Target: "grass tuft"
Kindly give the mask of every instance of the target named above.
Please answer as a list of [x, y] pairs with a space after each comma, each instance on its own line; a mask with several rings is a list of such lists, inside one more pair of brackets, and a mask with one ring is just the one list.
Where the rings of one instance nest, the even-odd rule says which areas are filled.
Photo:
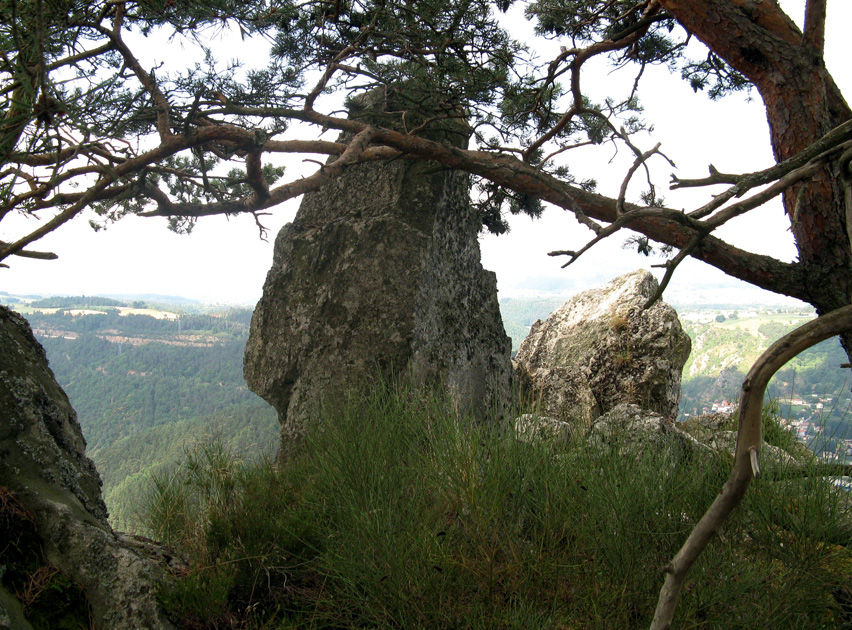
[[[669, 561], [723, 484], [728, 472], [723, 458], [701, 459], [674, 448], [625, 449], [621, 438], [566, 444], [521, 442], [501, 423], [484, 424], [452, 414], [445, 399], [400, 385], [382, 385], [328, 408], [307, 435], [302, 450], [281, 469], [267, 462], [246, 466], [215, 443], [190, 454], [181, 468], [154, 481], [146, 512], [150, 532], [190, 555], [193, 569], [162, 594], [164, 602], [185, 627], [302, 628], [631, 628], [649, 625], [663, 578], [660, 569]], [[741, 509], [697, 562], [677, 612], [681, 628], [750, 628], [772, 626], [776, 628], [838, 628], [847, 622], [841, 604], [848, 599], [852, 565], [847, 494], [820, 479], [805, 476], [787, 481], [756, 480]]]

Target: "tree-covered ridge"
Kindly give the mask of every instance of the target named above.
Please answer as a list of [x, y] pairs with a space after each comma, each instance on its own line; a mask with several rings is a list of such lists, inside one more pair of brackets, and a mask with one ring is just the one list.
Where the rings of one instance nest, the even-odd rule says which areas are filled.
[[105, 297], [99, 296], [53, 296], [46, 298], [32, 301], [28, 305], [34, 308], [72, 308], [70, 307], [83, 308], [97, 306], [128, 307], [128, 303]]
[[95, 450], [150, 427], [215, 413], [231, 406], [256, 403], [260, 400], [248, 390], [242, 377], [242, 357], [251, 311], [235, 309], [221, 314], [181, 316], [173, 320], [140, 315], [121, 316], [114, 314], [76, 316], [63, 313], [27, 315], [49, 356], [51, 367], [77, 411], [91, 450]]
[[[692, 353], [684, 369], [682, 387], [681, 414], [700, 414], [726, 402], [736, 405], [747, 371], [757, 358], [770, 344], [812, 318], [813, 314], [796, 308], [782, 313], [779, 309], [752, 310], [727, 308], [710, 310], [701, 321], [684, 319], [684, 328], [693, 341]], [[779, 413], [784, 419], [806, 421], [811, 429], [803, 439], [812, 442], [816, 432], [820, 434], [813, 447], [845, 456], [848, 447], [843, 440], [852, 438], [852, 398], [849, 391], [852, 378], [849, 369], [840, 367], [848, 361], [843, 349], [835, 338], [823, 342], [803, 352], [784, 367], [770, 380], [767, 395], [778, 404]], [[713, 317], [718, 312], [722, 317]]]

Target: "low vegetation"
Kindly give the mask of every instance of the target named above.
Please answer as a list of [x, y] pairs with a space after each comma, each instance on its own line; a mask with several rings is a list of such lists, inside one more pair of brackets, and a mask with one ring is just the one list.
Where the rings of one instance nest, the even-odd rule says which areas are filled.
[[[697, 459], [675, 449], [626, 450], [620, 439], [562, 445], [519, 442], [507, 427], [474, 424], [451, 413], [446, 401], [398, 386], [384, 386], [327, 409], [297, 456], [284, 466], [243, 462], [216, 443], [194, 450], [172, 474], [156, 476], [147, 502], [145, 522], [151, 533], [187, 555], [192, 568], [162, 593], [163, 602], [184, 628], [635, 628], [649, 625], [662, 579], [660, 568], [670, 559], [723, 483], [729, 467], [722, 459]], [[849, 623], [851, 565], [849, 499], [839, 488], [816, 476], [773, 482], [771, 474], [754, 483], [743, 506], [698, 561], [678, 609], [679, 628], [839, 628]]]

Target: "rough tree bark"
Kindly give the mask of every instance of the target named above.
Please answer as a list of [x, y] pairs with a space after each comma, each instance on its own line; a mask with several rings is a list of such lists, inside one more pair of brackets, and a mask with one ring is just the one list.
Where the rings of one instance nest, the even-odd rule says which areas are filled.
[[[824, 0], [808, 1], [806, 33], [801, 32], [774, 0], [709, 0], [705, 2], [686, 0], [660, 0], [661, 5], [682, 25], [753, 83], [764, 101], [774, 154], [777, 162], [792, 157], [836, 126], [851, 119], [852, 112], [825, 67], [822, 53], [825, 18]], [[852, 251], [847, 233], [844, 191], [840, 179], [829, 163], [815, 177], [789, 189], [784, 196], [784, 204], [798, 248], [805, 299], [822, 315], [850, 303], [852, 296]], [[843, 337], [844, 348], [852, 357], [852, 336]]]

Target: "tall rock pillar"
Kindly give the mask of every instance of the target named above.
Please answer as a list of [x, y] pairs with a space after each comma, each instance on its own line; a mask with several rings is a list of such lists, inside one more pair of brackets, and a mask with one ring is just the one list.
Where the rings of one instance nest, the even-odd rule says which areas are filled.
[[[478, 239], [479, 220], [469, 201], [469, 176], [428, 162], [401, 159], [388, 163], [364, 164], [352, 168], [317, 192], [306, 195], [293, 222], [284, 226], [276, 238], [272, 267], [253, 317], [245, 358], [245, 376], [250, 388], [277, 408], [282, 428], [282, 453], [301, 436], [306, 422], [322, 402], [351, 387], [373, 380], [378, 374], [412, 377], [414, 381], [442, 386], [463, 409], [480, 416], [507, 408], [511, 394], [511, 343], [504, 331], [496, 295], [496, 276], [481, 267]], [[455, 124], [435, 133], [459, 146], [466, 146], [468, 137], [463, 127]], [[350, 116], [376, 121], [378, 109], [356, 105], [350, 108]]]

